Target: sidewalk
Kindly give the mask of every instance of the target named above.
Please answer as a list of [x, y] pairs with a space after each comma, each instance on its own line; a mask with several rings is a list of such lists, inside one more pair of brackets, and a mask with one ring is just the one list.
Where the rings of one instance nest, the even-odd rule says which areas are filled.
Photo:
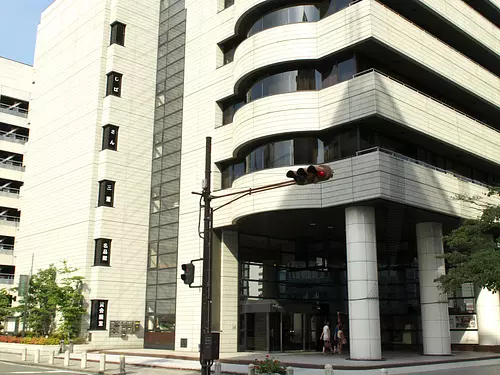
[[[385, 352], [385, 361], [351, 361], [347, 359], [347, 355], [321, 355], [321, 353], [279, 353], [271, 356], [294, 368], [294, 375], [325, 375], [324, 366], [330, 363], [335, 370], [335, 375], [352, 375], [356, 374], [369, 375], [380, 374], [380, 368], [388, 369], [389, 374], [405, 374], [461, 368], [483, 365], [500, 365], [500, 355], [493, 353], [457, 352], [450, 356], [422, 356], [414, 353], [396, 352]], [[186, 375], [199, 374], [198, 353], [182, 353], [163, 350], [141, 349], [133, 350], [106, 350], [106, 374], [118, 374], [120, 353], [126, 355], [127, 373], [141, 374]], [[266, 353], [236, 353], [221, 355], [222, 371], [227, 374], [248, 374], [248, 364], [257, 358], [261, 359], [265, 357]], [[81, 353], [71, 354], [70, 368], [64, 368], [77, 372], [98, 373], [100, 353], [92, 352], [87, 355], [88, 362], [85, 371], [80, 368]], [[21, 363], [21, 354], [1, 352], [0, 360]], [[54, 367], [63, 369], [63, 355], [56, 355]], [[41, 353], [40, 364], [48, 367], [48, 353]], [[27, 364], [34, 362], [34, 351], [28, 351]]]

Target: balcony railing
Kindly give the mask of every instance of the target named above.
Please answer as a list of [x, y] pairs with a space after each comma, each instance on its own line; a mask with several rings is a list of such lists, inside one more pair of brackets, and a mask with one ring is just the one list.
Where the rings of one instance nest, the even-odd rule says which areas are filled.
[[0, 224], [3, 221], [13, 222], [18, 223], [20, 221], [20, 217], [5, 215], [0, 215]]
[[433, 170], [443, 173], [451, 175], [461, 180], [479, 185], [489, 189], [490, 186], [476, 180], [463, 176], [452, 171], [446, 170], [424, 162], [404, 155], [390, 150], [378, 147], [373, 147], [368, 149], [362, 150], [356, 152], [356, 156], [362, 155], [374, 152], [381, 152], [389, 155], [398, 159], [420, 165]]
[[13, 188], [7, 187], [2, 187], [4, 188], [0, 188], [0, 195], [10, 195], [14, 194], [15, 195], [19, 195], [20, 193], [20, 189]]
[[0, 273], [0, 284], [13, 284], [14, 282], [14, 274]]
[[22, 170], [23, 168], [22, 162], [20, 162], [8, 159], [0, 159], [0, 167], [7, 168], [15, 170]]
[[0, 103], [0, 112], [6, 113], [12, 115], [26, 118], [28, 115], [28, 110]]
[[372, 68], [357, 73], [353, 75], [353, 78], [366, 74], [373, 72], [377, 73], [391, 80], [412, 90], [434, 101], [435, 102], [440, 104], [460, 114], [497, 132], [499, 132], [499, 130], [461, 111], [425, 93], [420, 91], [415, 88], [376, 69]]
[[4, 139], [6, 140], [15, 142], [20, 143], [24, 143], [28, 141], [28, 137], [14, 133], [9, 133], [4, 131], [0, 131], [0, 139]]

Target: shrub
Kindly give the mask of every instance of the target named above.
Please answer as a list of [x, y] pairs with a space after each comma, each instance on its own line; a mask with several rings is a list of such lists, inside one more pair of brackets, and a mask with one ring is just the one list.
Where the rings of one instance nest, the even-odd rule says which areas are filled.
[[0, 342], [9, 343], [31, 344], [32, 345], [59, 345], [59, 339], [51, 337], [45, 338], [47, 337], [24, 337], [8, 336], [0, 335]]
[[285, 374], [286, 370], [282, 363], [279, 360], [271, 358], [268, 354], [264, 360], [260, 361], [256, 359], [254, 366], [256, 374], [268, 374], [266, 373], [275, 374], [273, 373], [281, 374]]

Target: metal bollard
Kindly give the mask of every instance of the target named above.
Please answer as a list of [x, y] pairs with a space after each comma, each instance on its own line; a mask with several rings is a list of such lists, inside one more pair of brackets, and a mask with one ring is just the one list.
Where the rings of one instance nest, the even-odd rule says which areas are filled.
[[328, 364], [326, 365], [325, 366], [325, 375], [333, 375], [333, 370], [332, 365]]
[[99, 373], [104, 373], [106, 365], [106, 354], [102, 353], [100, 356], [99, 371]]
[[64, 367], [69, 367], [70, 359], [70, 353], [67, 349], [67, 351], [65, 351], [64, 356]]
[[254, 364], [249, 364], [248, 367], [248, 375], [255, 375], [255, 368]]
[[120, 355], [119, 373], [121, 375], [122, 375], [126, 374], [125, 365], [125, 355], [121, 354], [123, 355]]
[[294, 371], [292, 367], [287, 367], [286, 370], [286, 375], [293, 375], [294, 373]]
[[27, 348], [23, 348], [21, 354], [21, 361], [27, 361]]
[[38, 364], [40, 361], [40, 349], [36, 349], [34, 353], [34, 363]]
[[49, 351], [49, 355], [48, 364], [50, 365], [54, 365], [54, 351]]
[[221, 364], [219, 361], [216, 361], [214, 364], [214, 374], [217, 375], [221, 375], [222, 371]]
[[84, 350], [81, 354], [81, 368], [84, 369], [87, 367], [87, 352], [85, 351]]
[[388, 375], [388, 370], [386, 369], [381, 369], [380, 371], [381, 375]]

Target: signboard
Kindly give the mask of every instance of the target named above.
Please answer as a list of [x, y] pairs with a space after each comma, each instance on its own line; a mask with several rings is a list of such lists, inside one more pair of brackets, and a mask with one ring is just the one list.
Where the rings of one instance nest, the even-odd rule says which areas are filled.
[[97, 329], [101, 329], [101, 330], [105, 329], [106, 325], [107, 307], [107, 301], [97, 301], [98, 310], [97, 317]]
[[21, 297], [25, 297], [28, 295], [29, 281], [29, 276], [27, 275], [20, 275], [18, 290], [18, 295]]

